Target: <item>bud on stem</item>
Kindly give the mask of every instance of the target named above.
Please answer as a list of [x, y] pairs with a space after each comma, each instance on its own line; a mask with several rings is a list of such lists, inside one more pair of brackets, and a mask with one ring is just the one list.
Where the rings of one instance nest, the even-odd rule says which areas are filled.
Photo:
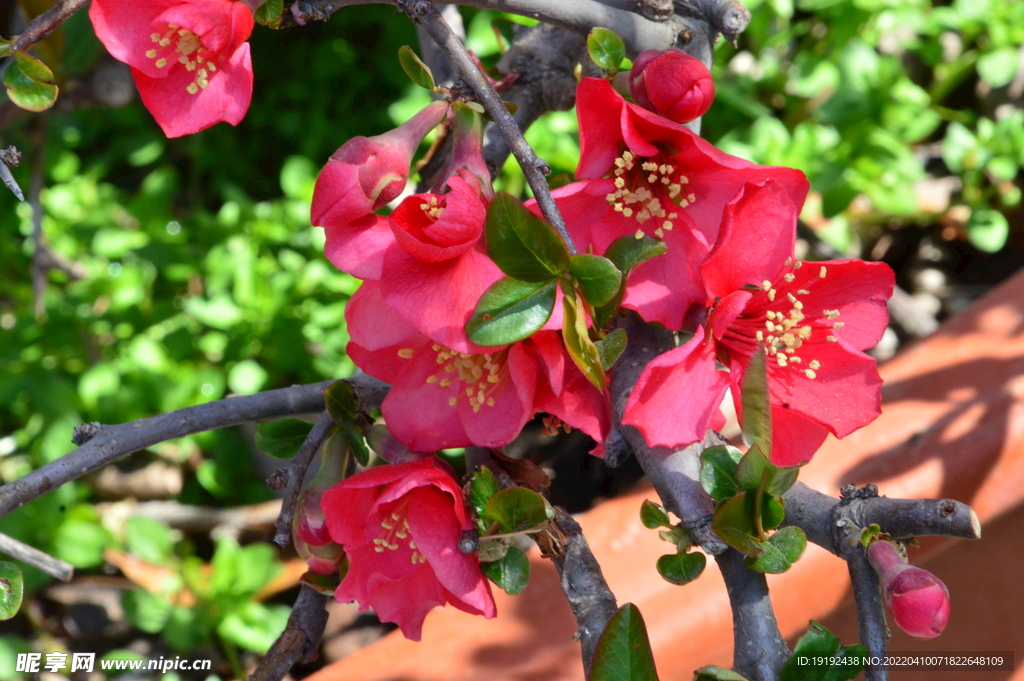
[[946, 626], [950, 613], [949, 593], [944, 583], [927, 570], [909, 565], [895, 544], [886, 540], [878, 540], [869, 545], [867, 552], [868, 559], [879, 575], [886, 605], [897, 625], [908, 634], [916, 638], [928, 639], [938, 636]]

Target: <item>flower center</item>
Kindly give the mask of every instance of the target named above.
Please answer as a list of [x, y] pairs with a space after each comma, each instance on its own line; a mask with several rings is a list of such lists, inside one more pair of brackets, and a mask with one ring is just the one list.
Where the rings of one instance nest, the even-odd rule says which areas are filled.
[[417, 546], [411, 536], [406, 513], [409, 501], [408, 497], [403, 497], [395, 507], [389, 513], [385, 513], [381, 520], [381, 533], [373, 541], [375, 552], [381, 553], [387, 550], [399, 550], [405, 543], [412, 551], [411, 560], [414, 565], [418, 563], [427, 563], [426, 558], [416, 550]]
[[[426, 384], [437, 384], [441, 387], [451, 389], [454, 394], [448, 400], [449, 406], [456, 406], [460, 398], [465, 397], [476, 414], [484, 406], [490, 407], [495, 405], [493, 394], [501, 380], [501, 376], [504, 366], [502, 353], [465, 355], [436, 343], [431, 346], [431, 350], [436, 354], [436, 363], [443, 366], [438, 372], [427, 377]], [[404, 359], [411, 359], [417, 351], [413, 348], [401, 348], [397, 354]]]
[[445, 209], [445, 205], [439, 202], [438, 197], [432, 195], [427, 203], [420, 204], [420, 209], [423, 210], [426, 215], [436, 221], [441, 217]]
[[[815, 379], [822, 364], [817, 358], [806, 361], [803, 355], [810, 349], [804, 343], [839, 342], [832, 330], [843, 327], [843, 322], [834, 321], [840, 316], [839, 310], [823, 310], [819, 317], [811, 316], [805, 308], [806, 297], [812, 295], [810, 288], [827, 277], [827, 268], [821, 265], [816, 278], [801, 277], [802, 284], [809, 288], [797, 288], [793, 283], [797, 277], [795, 273], [804, 263], [790, 259], [786, 264], [792, 268], [783, 275], [783, 281], [774, 283], [766, 280], [761, 284], [761, 290], [749, 303], [745, 312], [729, 327], [722, 340], [728, 342], [740, 342], [745, 348], [753, 343], [764, 345], [769, 356], [780, 368], [794, 367], [810, 379]], [[801, 354], [796, 353], [803, 347]]]
[[151, 34], [151, 41], [158, 46], [144, 53], [147, 58], [154, 59], [156, 68], [163, 68], [171, 60], [184, 65], [187, 71], [196, 73], [193, 80], [185, 89], [190, 94], [195, 94], [209, 85], [209, 76], [218, 70], [214, 61], [219, 58], [210, 51], [196, 34], [175, 24], [167, 24], [167, 31], [163, 34], [155, 32]]
[[[615, 162], [613, 174], [615, 191], [606, 195], [606, 199], [613, 208], [628, 218], [634, 218], [640, 226], [650, 221], [654, 227], [653, 234], [662, 239], [665, 233], [673, 228], [673, 220], [679, 216], [675, 208], [684, 208], [697, 199], [693, 193], [685, 193], [685, 186], [690, 181], [671, 164], [659, 161], [659, 157], [637, 157], [627, 149]], [[640, 227], [635, 236], [639, 239], [645, 234], [644, 229]]]

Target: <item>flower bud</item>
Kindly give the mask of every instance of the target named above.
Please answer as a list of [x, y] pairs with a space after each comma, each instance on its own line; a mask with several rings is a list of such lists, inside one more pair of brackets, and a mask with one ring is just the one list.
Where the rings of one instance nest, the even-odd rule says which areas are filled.
[[298, 550], [300, 543], [316, 547], [328, 545], [332, 540], [325, 524], [325, 516], [321, 506], [321, 498], [324, 492], [344, 478], [342, 466], [347, 459], [346, 455], [348, 446], [346, 439], [340, 434], [336, 434], [327, 441], [322, 450], [320, 467], [316, 475], [301, 492], [297, 501], [292, 524], [293, 540]]
[[293, 542], [299, 557], [306, 562], [311, 571], [321, 575], [328, 575], [338, 572], [345, 558], [345, 552], [341, 546], [331, 541], [319, 546], [312, 545], [302, 540], [299, 536], [293, 535]]
[[950, 613], [949, 593], [944, 583], [927, 570], [908, 565], [894, 543], [884, 540], [877, 540], [867, 548], [868, 559], [877, 571], [881, 581], [885, 603], [897, 625], [910, 636], [925, 639], [937, 637], [946, 626]]
[[320, 226], [342, 226], [364, 217], [395, 199], [405, 188], [412, 159], [422, 140], [447, 114], [448, 103], [434, 101], [401, 126], [384, 134], [369, 138], [360, 136], [351, 139], [333, 154], [316, 181], [311, 209], [312, 224]]
[[635, 103], [664, 117], [680, 123], [686, 123], [699, 117], [707, 111], [713, 100], [715, 91], [711, 74], [700, 60], [679, 50], [650, 50], [640, 54], [635, 61], [629, 77], [630, 90]]

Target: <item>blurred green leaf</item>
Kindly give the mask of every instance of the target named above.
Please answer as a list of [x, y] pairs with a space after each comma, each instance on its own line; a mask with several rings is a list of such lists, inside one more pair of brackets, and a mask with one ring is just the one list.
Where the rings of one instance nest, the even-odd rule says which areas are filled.
[[10, 619], [16, 615], [22, 603], [24, 588], [23, 576], [21, 570], [15, 563], [0, 560], [0, 620]]
[[290, 458], [294, 456], [312, 429], [313, 425], [305, 421], [297, 419], [280, 419], [274, 421], [257, 424], [257, 432], [255, 438], [256, 445], [266, 454], [279, 458]]
[[998, 211], [987, 209], [974, 210], [966, 226], [969, 241], [978, 249], [991, 253], [1001, 250], [1005, 244], [1009, 235], [1009, 224], [1005, 216]]

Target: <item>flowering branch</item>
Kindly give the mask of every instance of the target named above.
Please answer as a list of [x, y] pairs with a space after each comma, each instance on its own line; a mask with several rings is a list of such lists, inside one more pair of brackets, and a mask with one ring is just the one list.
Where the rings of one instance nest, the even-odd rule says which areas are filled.
[[89, 0], [63, 0], [47, 11], [33, 19], [28, 25], [23, 33], [16, 37], [11, 46], [12, 50], [23, 51], [44, 39], [60, 26], [67, 19], [88, 4]]
[[335, 422], [329, 411], [324, 410], [294, 456], [287, 465], [279, 469], [268, 479], [267, 484], [273, 489], [285, 488], [281, 509], [276, 525], [274, 542], [283, 548], [287, 546], [291, 540], [292, 534], [291, 529], [293, 516], [306, 472], [313, 459], [323, 443], [330, 435], [335, 426]]
[[311, 662], [316, 658], [328, 615], [325, 606], [330, 597], [317, 591], [306, 584], [302, 584], [285, 629], [273, 644], [256, 669], [249, 677], [249, 681], [280, 681], [290, 670], [293, 665], [300, 661]]
[[548, 188], [544, 175], [550, 172], [548, 166], [539, 158], [526, 141], [520, 129], [486, 77], [475, 64], [465, 47], [452, 31], [433, 2], [429, 0], [397, 0], [398, 7], [416, 23], [421, 25], [446, 55], [457, 75], [468, 84], [494, 121], [520, 165], [544, 216], [558, 232], [572, 255], [577, 253], [576, 248]]
[[[90, 427], [81, 431], [86, 434], [75, 442], [79, 448], [0, 488], [0, 517], [47, 493], [132, 453], [161, 442], [199, 432], [272, 418], [318, 411], [324, 408], [323, 391], [333, 380], [220, 400], [122, 424]], [[347, 380], [355, 389], [363, 409], [371, 409], [379, 406], [387, 390], [387, 385], [361, 373]]]

